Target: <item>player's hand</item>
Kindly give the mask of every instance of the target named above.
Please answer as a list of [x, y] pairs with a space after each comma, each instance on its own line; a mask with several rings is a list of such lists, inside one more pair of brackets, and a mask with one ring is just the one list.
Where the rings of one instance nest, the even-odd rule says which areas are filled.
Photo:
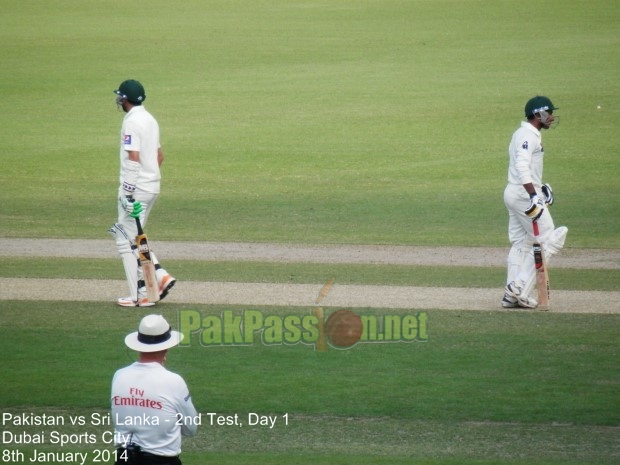
[[120, 196], [119, 199], [120, 204], [123, 210], [125, 210], [130, 215], [133, 211], [133, 206], [134, 200], [132, 196]]
[[135, 219], [135, 218], [139, 218], [140, 215], [143, 210], [143, 208], [141, 202], [139, 202], [135, 201], [134, 203], [133, 201], [133, 210], [134, 211], [130, 212], [130, 216]]
[[543, 212], [545, 208], [545, 202], [536, 194], [530, 194], [530, 205], [524, 213], [530, 218], [535, 221], [535, 220], [539, 219]]
[[135, 218], [139, 217], [139, 216], [142, 211], [142, 203], [134, 201], [133, 197], [129, 196], [123, 196], [119, 199], [122, 207], [131, 217]]
[[545, 198], [545, 204], [549, 205], [553, 205], [554, 201], [554, 197], [552, 189], [550, 185], [546, 183], [541, 186], [542, 193]]

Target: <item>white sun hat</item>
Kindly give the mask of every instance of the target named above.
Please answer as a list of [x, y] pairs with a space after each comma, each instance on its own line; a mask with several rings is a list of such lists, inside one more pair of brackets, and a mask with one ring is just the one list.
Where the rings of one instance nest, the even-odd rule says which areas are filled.
[[129, 348], [139, 352], [155, 352], [168, 349], [179, 344], [183, 337], [180, 332], [172, 330], [170, 325], [162, 315], [153, 315], [146, 315], [141, 321], [139, 326], [139, 330], [126, 336], [125, 343]]

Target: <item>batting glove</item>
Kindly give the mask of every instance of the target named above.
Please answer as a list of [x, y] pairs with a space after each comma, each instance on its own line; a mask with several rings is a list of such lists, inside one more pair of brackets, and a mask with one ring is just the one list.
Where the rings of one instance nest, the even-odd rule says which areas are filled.
[[524, 213], [530, 218], [535, 221], [541, 216], [545, 208], [545, 202], [536, 194], [530, 194], [530, 205]]
[[545, 204], [549, 205], [553, 205], [554, 201], [554, 197], [552, 189], [550, 185], [546, 183], [541, 186], [541, 188], [542, 192], [545, 198]]
[[127, 196], [123, 196], [119, 198], [122, 208], [133, 218], [138, 218], [143, 209], [141, 203], [134, 201], [133, 197]]
[[131, 217], [135, 219], [135, 218], [139, 218], [140, 215], [143, 210], [143, 208], [141, 202], [134, 202], [133, 205], [133, 210], [130, 214]]

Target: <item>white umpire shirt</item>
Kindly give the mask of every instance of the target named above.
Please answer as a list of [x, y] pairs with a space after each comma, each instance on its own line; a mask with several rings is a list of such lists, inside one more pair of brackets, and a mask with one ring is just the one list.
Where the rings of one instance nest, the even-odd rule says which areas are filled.
[[113, 377], [111, 395], [111, 413], [115, 431], [115, 447], [124, 447], [128, 441], [140, 445], [143, 451], [160, 456], [178, 456], [181, 451], [181, 436], [192, 436], [196, 434], [197, 428], [196, 421], [197, 413], [193, 405], [187, 385], [181, 376], [171, 372], [158, 363], [144, 363], [136, 362], [131, 365], [118, 370]]
[[160, 138], [159, 125], [153, 116], [142, 106], [133, 106], [124, 117], [121, 129], [120, 154], [120, 185], [125, 178], [125, 168], [129, 159], [127, 151], [140, 151], [140, 170], [136, 184], [136, 190], [152, 194], [159, 194], [161, 177], [158, 161], [158, 151], [160, 147]]
[[509, 154], [510, 158], [509, 162], [508, 179], [508, 184], [519, 185], [533, 183], [536, 189], [539, 190], [542, 184], [543, 166], [544, 150], [542, 144], [541, 132], [528, 122], [522, 122], [520, 128], [516, 130], [512, 137], [509, 147]]

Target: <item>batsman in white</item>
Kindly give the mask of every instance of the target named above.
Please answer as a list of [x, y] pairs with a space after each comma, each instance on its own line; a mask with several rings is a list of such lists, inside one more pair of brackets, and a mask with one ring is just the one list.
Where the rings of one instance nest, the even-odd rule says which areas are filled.
[[177, 345], [183, 338], [183, 334], [173, 330], [162, 315], [147, 315], [141, 320], [138, 330], [127, 335], [125, 339], [125, 345], [139, 353], [139, 361], [118, 370], [113, 377], [111, 391], [111, 412], [114, 429], [114, 440], [117, 451], [116, 465], [151, 465], [155, 464], [182, 465], [179, 456], [181, 452], [182, 436], [195, 436], [200, 419], [193, 404], [187, 385], [181, 376], [168, 370], [164, 366], [168, 350]]
[[557, 109], [548, 97], [535, 96], [525, 104], [525, 117], [527, 118], [513, 134], [509, 147], [508, 183], [504, 192], [504, 200], [509, 216], [508, 235], [512, 245], [507, 259], [507, 282], [501, 304], [505, 308], [535, 308], [539, 305], [533, 295], [535, 280], [535, 266], [532, 246], [535, 241], [532, 221], [538, 221], [540, 238], [548, 265], [550, 258], [563, 248], [568, 229], [564, 227], [555, 228], [554, 223], [548, 208], [554, 201], [553, 192], [549, 184], [542, 184], [544, 151], [542, 143], [541, 130], [548, 129], [558, 122], [558, 118], [552, 113]]
[[[146, 97], [143, 85], [135, 80], [125, 80], [115, 92], [117, 106], [126, 113], [122, 123], [120, 138], [120, 184], [118, 194], [118, 221], [108, 230], [114, 238], [123, 264], [130, 293], [129, 297], [119, 298], [117, 303], [124, 307], [151, 306], [155, 304], [147, 300], [145, 284], [137, 256], [135, 240], [137, 233], [135, 217], [139, 216], [142, 226], [146, 225], [151, 211], [160, 192], [161, 168], [164, 158], [160, 143], [159, 125], [155, 119], [142, 105]], [[155, 266], [161, 301], [177, 281], [159, 263], [155, 255], [151, 250], [150, 257]]]

